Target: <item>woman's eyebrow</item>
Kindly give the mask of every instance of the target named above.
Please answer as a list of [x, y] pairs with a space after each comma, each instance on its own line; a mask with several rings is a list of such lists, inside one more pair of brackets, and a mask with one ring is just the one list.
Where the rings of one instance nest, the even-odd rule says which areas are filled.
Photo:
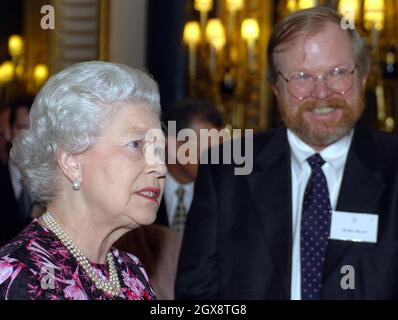
[[140, 135], [144, 136], [147, 132], [149, 130], [145, 129], [136, 127], [130, 127], [123, 130], [123, 134], [126, 135]]

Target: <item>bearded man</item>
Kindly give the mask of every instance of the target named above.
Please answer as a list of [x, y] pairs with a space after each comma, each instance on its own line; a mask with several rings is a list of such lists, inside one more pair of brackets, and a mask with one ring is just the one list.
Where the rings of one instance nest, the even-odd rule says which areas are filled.
[[234, 165], [200, 165], [193, 203], [188, 216], [179, 263], [176, 285], [176, 299], [298, 299], [307, 300], [330, 299], [398, 299], [398, 212], [397, 137], [361, 128], [357, 123], [364, 110], [364, 93], [370, 65], [366, 43], [355, 29], [341, 28], [341, 18], [335, 10], [321, 7], [296, 12], [286, 17], [275, 27], [268, 46], [269, 81], [278, 101], [278, 105], [285, 126], [256, 136], [254, 140], [254, 170], [248, 176], [234, 176]]

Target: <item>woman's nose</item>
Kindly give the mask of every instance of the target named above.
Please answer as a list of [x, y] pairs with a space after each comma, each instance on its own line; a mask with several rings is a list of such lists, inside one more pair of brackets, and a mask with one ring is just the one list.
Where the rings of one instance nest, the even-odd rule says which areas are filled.
[[165, 153], [164, 148], [155, 148], [151, 150], [152, 151], [147, 150], [145, 160], [146, 160], [147, 172], [152, 173], [153, 173], [157, 176], [162, 176], [166, 175], [167, 171], [167, 169], [165, 161]]

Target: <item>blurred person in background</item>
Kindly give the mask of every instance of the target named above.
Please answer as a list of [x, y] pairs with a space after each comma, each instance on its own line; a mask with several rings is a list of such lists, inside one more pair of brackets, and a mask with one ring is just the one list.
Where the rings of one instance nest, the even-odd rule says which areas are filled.
[[[224, 120], [221, 111], [213, 104], [209, 101], [195, 98], [186, 98], [176, 102], [169, 107], [164, 114], [164, 124], [170, 126], [170, 122], [175, 123], [176, 129], [175, 133], [170, 131], [167, 138], [167, 154], [169, 157], [167, 164], [168, 172], [166, 176], [164, 198], [162, 202], [157, 216], [156, 223], [170, 227], [178, 231], [183, 231], [187, 214], [190, 208], [192, 202], [195, 180], [197, 176], [200, 154], [205, 150], [201, 150], [200, 130], [217, 130], [217, 132], [224, 129]], [[187, 150], [186, 155], [188, 159], [190, 150], [196, 150], [196, 156], [194, 160], [187, 163], [181, 163], [177, 153]], [[178, 134], [185, 129], [191, 129], [197, 139], [193, 141], [177, 139]], [[207, 147], [211, 147], [211, 143], [215, 144], [209, 138]], [[185, 148], [189, 142], [193, 148], [189, 149]], [[170, 161], [171, 157], [177, 161]]]
[[[5, 164], [0, 167], [0, 201], [2, 209], [0, 213], [0, 246], [11, 240], [30, 223], [33, 205], [29, 195], [23, 184], [20, 170], [13, 160], [7, 159]], [[10, 112], [8, 114], [8, 125], [11, 139], [18, 137], [23, 129], [29, 129], [29, 114], [34, 98], [30, 96], [22, 96], [15, 99], [11, 104]], [[6, 144], [7, 155], [11, 146], [9, 141]]]
[[[174, 285], [178, 259], [186, 217], [192, 201], [195, 179], [196, 179], [200, 153], [205, 150], [200, 150], [200, 129], [219, 130], [224, 128], [223, 116], [219, 109], [209, 101], [195, 98], [184, 98], [169, 106], [163, 116], [164, 122], [168, 129], [167, 146], [167, 154], [177, 161], [167, 161], [168, 172], [166, 176], [164, 196], [161, 202], [155, 224], [141, 227], [128, 233], [118, 241], [117, 246], [122, 250], [135, 253], [141, 260], [160, 299], [174, 300]], [[177, 136], [184, 129], [189, 129], [197, 136], [197, 141], [178, 141]], [[188, 163], [181, 163], [177, 156], [179, 150], [188, 150], [186, 155], [188, 159], [190, 150], [197, 152], [192, 158], [196, 160]], [[215, 142], [209, 139], [208, 146]], [[175, 132], [170, 128], [175, 125]]]

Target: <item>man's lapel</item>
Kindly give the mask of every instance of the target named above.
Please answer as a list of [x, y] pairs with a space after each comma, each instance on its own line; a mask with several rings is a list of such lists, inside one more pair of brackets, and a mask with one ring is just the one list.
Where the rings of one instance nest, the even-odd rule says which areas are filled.
[[276, 272], [281, 280], [287, 298], [290, 297], [291, 265], [292, 243], [292, 216], [291, 193], [291, 177], [290, 154], [285, 128], [280, 128], [275, 132], [275, 136], [271, 139], [267, 146], [256, 155], [254, 161], [255, 164], [253, 173], [248, 178], [249, 188], [252, 196], [252, 200], [263, 224], [263, 228], [265, 237], [264, 240], [268, 248], [272, 258]]
[[[287, 139], [286, 129], [277, 129], [275, 135], [263, 149], [255, 156], [253, 173], [248, 176], [248, 182], [253, 202], [263, 224], [265, 243], [271, 255], [276, 272], [280, 278], [287, 297], [290, 297], [292, 241], [292, 214], [291, 165], [290, 152]], [[371, 134], [361, 128], [357, 128], [354, 135], [347, 159], [341, 186], [336, 210], [361, 213], [378, 213], [373, 211], [377, 206], [378, 200], [384, 189], [384, 181], [377, 171], [373, 162], [369, 160], [369, 153], [374, 152], [374, 143]], [[354, 244], [348, 241], [330, 241], [327, 251], [323, 277], [325, 282]]]
[[[357, 127], [348, 155], [338, 199], [336, 210], [341, 211], [357, 213], [365, 213], [380, 214], [377, 212], [373, 212], [377, 206], [377, 202], [385, 187], [383, 179], [378, 173], [375, 168], [374, 163], [368, 160], [373, 151], [375, 152], [371, 133], [362, 129]], [[330, 240], [328, 246], [324, 268], [323, 276], [324, 282], [331, 275], [347, 253], [353, 247], [354, 243], [350, 241], [346, 241]]]

